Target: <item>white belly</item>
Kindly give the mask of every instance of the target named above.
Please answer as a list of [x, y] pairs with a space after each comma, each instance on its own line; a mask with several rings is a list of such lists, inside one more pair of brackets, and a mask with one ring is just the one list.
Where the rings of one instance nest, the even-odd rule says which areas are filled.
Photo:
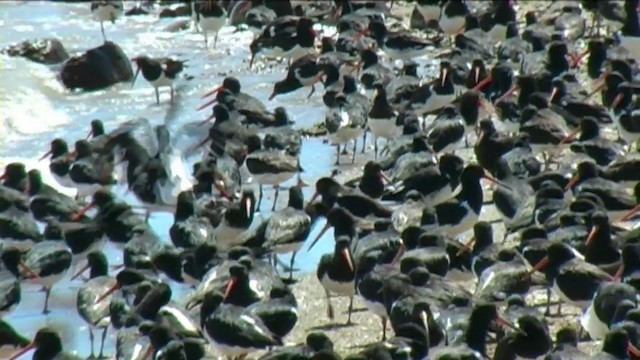
[[221, 28], [226, 24], [226, 17], [219, 17], [221, 18], [213, 17], [204, 17], [200, 16], [199, 25], [203, 32], [209, 32], [218, 33]]
[[291, 243], [277, 244], [273, 246], [272, 245], [272, 250], [276, 253], [283, 254], [295, 252], [298, 252], [301, 248], [303, 244], [303, 242], [289, 242]]
[[99, 184], [85, 184], [79, 183], [81, 184], [75, 183], [76, 187], [78, 191], [78, 197], [82, 199], [89, 196], [93, 196], [96, 192], [103, 188], [103, 186]]
[[242, 244], [243, 240], [241, 235], [244, 233], [245, 229], [241, 229], [230, 226], [223, 220], [215, 230], [217, 245], [222, 248], [226, 248], [227, 249]]
[[385, 52], [388, 57], [394, 60], [397, 59], [405, 60], [409, 60], [420, 57], [428, 53], [431, 49], [431, 47], [426, 47], [418, 49], [408, 49], [400, 50], [385, 48]]
[[67, 269], [61, 273], [48, 276], [44, 277], [42, 277], [38, 280], [32, 279], [27, 280], [28, 283], [41, 285], [46, 288], [50, 289], [58, 282], [67, 276], [69, 269]]
[[299, 58], [303, 56], [308, 54], [314, 50], [313, 48], [308, 48], [302, 47], [298, 45], [296, 45], [291, 49], [282, 53], [281, 57], [294, 61]]
[[488, 36], [492, 39], [499, 42], [504, 40], [506, 39], [507, 27], [501, 24], [495, 24], [492, 29], [488, 32]]
[[395, 119], [374, 119], [368, 118], [368, 126], [372, 133], [377, 137], [382, 137], [386, 139], [392, 139], [398, 137], [400, 132], [399, 128], [395, 123]]
[[364, 129], [360, 128], [343, 127], [339, 129], [334, 133], [328, 135], [328, 138], [331, 144], [335, 145], [339, 144], [343, 144], [355, 139], [359, 138], [364, 133]]
[[417, 8], [426, 22], [439, 20], [441, 12], [441, 10], [440, 6], [434, 5], [426, 5], [422, 6], [417, 4]]
[[20, 252], [26, 252], [32, 248], [34, 244], [35, 243], [31, 240], [19, 240], [11, 238], [0, 238], [0, 249], [3, 248], [14, 248], [20, 250]]
[[456, 35], [464, 31], [464, 28], [466, 21], [465, 17], [457, 17], [451, 18], [447, 17], [443, 14], [439, 20], [439, 25], [441, 29], [445, 34], [450, 35]]
[[478, 220], [478, 216], [473, 211], [469, 209], [466, 215], [459, 224], [445, 225], [444, 228], [446, 229], [443, 229], [445, 233], [452, 237], [456, 237], [465, 232], [473, 228], [473, 227]]
[[433, 193], [426, 196], [425, 202], [434, 206], [442, 203], [452, 198], [453, 196], [453, 192], [450, 185], [446, 185], [446, 186]]
[[52, 175], [57, 182], [63, 187], [69, 188], [71, 189], [76, 188], [74, 184], [71, 180], [68, 174], [64, 176], [60, 176], [52, 173]]
[[436, 95], [434, 92], [433, 95], [429, 97], [425, 103], [420, 108], [421, 113], [430, 113], [440, 109], [448, 105], [454, 101], [456, 97], [454, 94], [444, 96]]
[[117, 19], [121, 14], [121, 10], [117, 9], [112, 5], [103, 5], [96, 8], [93, 12], [93, 16], [96, 21], [102, 22], [111, 21]]
[[254, 175], [252, 174], [253, 181], [259, 184], [264, 185], [278, 185], [292, 178], [296, 174], [292, 172], [284, 172], [282, 173], [269, 173]]
[[149, 82], [152, 86], [156, 88], [161, 87], [170, 87], [174, 84], [173, 83], [174, 80], [169, 78], [165, 76], [163, 72], [158, 79]]
[[331, 280], [326, 274], [321, 280], [321, 283], [324, 288], [329, 291], [330, 295], [341, 296], [350, 296], [350, 297], [355, 295], [355, 281], [345, 282], [339, 282]]
[[603, 322], [599, 320], [597, 316], [592, 302], [588, 309], [583, 313], [580, 319], [580, 323], [582, 326], [588, 333], [593, 340], [600, 340], [604, 338], [608, 331], [608, 327]]
[[626, 36], [620, 36], [620, 46], [626, 49], [633, 58], [640, 58], [640, 37]]

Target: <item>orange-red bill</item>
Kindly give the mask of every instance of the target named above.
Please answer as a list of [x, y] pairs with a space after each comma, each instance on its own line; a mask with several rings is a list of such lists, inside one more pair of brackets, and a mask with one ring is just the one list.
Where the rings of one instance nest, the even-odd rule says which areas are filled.
[[625, 269], [624, 263], [621, 263], [619, 267], [613, 277], [613, 281], [615, 282], [619, 282], [621, 280], [624, 273], [624, 269]]
[[628, 341], [627, 349], [628, 353], [634, 357], [635, 358], [640, 358], [640, 349], [637, 348], [633, 343], [629, 342]]
[[203, 99], [215, 94], [216, 94], [222, 90], [223, 88], [222, 84], [221, 86], [216, 87], [215, 89], [209, 92], [208, 92], [201, 97], [201, 99]]
[[9, 360], [13, 360], [17, 359], [23, 355], [24, 354], [33, 349], [37, 346], [35, 342], [31, 342], [26, 346], [19, 350], [9, 357]]
[[576, 131], [571, 133], [564, 137], [560, 140], [559, 145], [561, 145], [569, 143], [575, 140], [578, 132], [580, 131], [578, 130]]
[[441, 86], [444, 86], [446, 78], [447, 78], [448, 72], [448, 68], [447, 70], [446, 68], [442, 70]]
[[378, 175], [379, 175], [379, 177], [387, 183], [390, 184], [391, 182], [384, 172], [381, 170]]
[[391, 265], [397, 264], [400, 260], [406, 251], [406, 247], [405, 247], [404, 243], [401, 243], [400, 248], [399, 248], [397, 253], [393, 259], [391, 263]]
[[619, 93], [614, 99], [611, 105], [611, 109], [616, 109], [619, 104], [623, 99], [624, 98], [624, 94], [623, 93]]
[[509, 186], [496, 179], [490, 175], [486, 173], [483, 176], [483, 178], [493, 183], [503, 187], [509, 190], [511, 190], [513, 189]]
[[26, 273], [30, 279], [39, 280], [41, 280], [39, 274], [38, 274], [33, 270], [21, 261], [18, 264], [22, 271]]
[[571, 67], [575, 67], [580, 65], [580, 62], [591, 52], [587, 49], [579, 55], [577, 56], [573, 55], [572, 58], [572, 62]]
[[[479, 90], [487, 84], [491, 82], [492, 80], [491, 76], [488, 76], [482, 80], [475, 85], [472, 90]], [[477, 79], [476, 80], [477, 82]]]
[[572, 188], [578, 182], [580, 178], [578, 176], [574, 176], [567, 184], [564, 189], [565, 192]]
[[143, 356], [142, 360], [146, 360], [150, 358], [153, 354], [155, 350], [156, 349], [152, 346], [154, 345], [149, 344]]
[[96, 299], [95, 304], [99, 303], [108, 297], [120, 288], [119, 284], [117, 283], [116, 283], [104, 293]]
[[90, 268], [90, 264], [88, 262], [87, 264], [77, 271], [71, 278], [71, 280], [74, 280]]
[[308, 249], [309, 252], [324, 234], [328, 231], [331, 226], [331, 224], [327, 222], [310, 245]]
[[215, 98], [209, 101], [197, 108], [197, 111], [200, 111], [204, 109], [217, 102], [217, 99]]
[[552, 102], [557, 94], [558, 92], [558, 88], [554, 86], [552, 89], [551, 93], [548, 99], [549, 102]]
[[213, 186], [214, 184], [214, 186], [222, 196], [230, 200], [232, 199], [232, 196], [231, 195], [226, 188], [226, 187], [222, 181], [214, 181]]
[[503, 101], [512, 95], [512, 94], [518, 90], [519, 90], [519, 87], [517, 86], [512, 86], [507, 92], [497, 99], [496, 100], [494, 103], [495, 104], [499, 103]]
[[459, 256], [466, 252], [470, 251], [472, 247], [476, 240], [476, 237], [474, 236], [466, 243], [457, 251], [456, 256]]
[[541, 271], [545, 269], [549, 262], [549, 258], [546, 256], [538, 262], [529, 272], [529, 276], [537, 271]]
[[89, 131], [86, 137], [86, 140], [90, 139], [93, 134], [93, 129], [89, 130]]
[[50, 150], [40, 157], [38, 161], [41, 161], [52, 155], [52, 151]]
[[91, 208], [95, 206], [95, 204], [93, 201], [91, 202], [82, 208], [72, 216], [71, 220], [75, 222], [82, 218]]
[[640, 212], [640, 205], [636, 205], [635, 207], [625, 214], [621, 220], [622, 221], [627, 221], [633, 216], [637, 213]]
[[480, 67], [476, 67], [474, 70], [474, 80], [476, 83], [477, 84], [479, 80], [480, 74]]
[[598, 232], [599, 229], [598, 226], [593, 226], [588, 235], [585, 242], [585, 246], [590, 246]]
[[205, 120], [201, 121], [200, 125], [203, 125], [207, 123], [216, 117], [215, 116], [212, 112], [212, 115], [211, 115], [207, 118]]
[[238, 280], [234, 277], [230, 277], [227, 283], [227, 284], [224, 295], [224, 299], [226, 299], [229, 295], [233, 289], [237, 281]]
[[349, 249], [346, 248], [342, 250], [342, 254], [344, 259], [349, 267], [349, 269], [353, 272], [355, 268], [354, 267], [353, 261], [350, 254]]
[[513, 323], [505, 319], [499, 315], [496, 316], [495, 322], [500, 325], [510, 328], [516, 331], [520, 331]]

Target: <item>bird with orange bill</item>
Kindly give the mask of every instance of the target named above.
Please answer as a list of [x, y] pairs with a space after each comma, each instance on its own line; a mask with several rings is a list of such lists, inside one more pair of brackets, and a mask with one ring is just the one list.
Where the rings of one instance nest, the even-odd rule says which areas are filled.
[[638, 203], [638, 199], [634, 196], [630, 194], [621, 186], [615, 182], [601, 177], [596, 164], [590, 161], [584, 161], [578, 164], [576, 172], [565, 187], [565, 191], [572, 190], [573, 194], [576, 195], [581, 192], [593, 193], [601, 199], [608, 216], [612, 223], [623, 221], [629, 211], [631, 211]]
[[17, 249], [7, 249], [2, 254], [2, 258], [7, 269], [14, 274], [17, 278], [24, 279], [29, 283], [43, 286], [45, 293], [45, 299], [43, 313], [48, 314], [49, 312], [48, 305], [52, 287], [66, 276], [71, 267], [73, 254], [69, 248], [64, 242], [56, 241], [43, 241], [34, 244], [27, 252], [23, 254]]
[[[267, 110], [264, 104], [256, 98], [246, 93], [241, 91], [241, 85], [238, 79], [234, 77], [227, 77], [223, 80], [222, 84], [211, 91], [203, 95], [201, 99], [205, 99], [211, 96], [219, 94], [223, 90], [228, 90], [231, 94], [233, 96], [235, 108], [239, 110], [245, 110], [257, 112], [263, 112]], [[201, 110], [212, 105], [218, 100], [214, 98], [199, 107], [197, 110]]]
[[351, 324], [351, 318], [353, 307], [353, 299], [355, 295], [355, 268], [352, 254], [350, 246], [351, 240], [348, 236], [342, 236], [337, 237], [333, 253], [323, 255], [319, 262], [316, 274], [319, 281], [324, 289], [327, 303], [327, 315], [330, 320], [334, 320], [335, 314], [333, 306], [330, 299], [331, 296], [348, 296], [350, 300], [348, 310], [347, 324]]
[[108, 261], [104, 253], [100, 251], [93, 251], [87, 254], [87, 264], [71, 277], [72, 280], [76, 279], [86, 271], [90, 269], [90, 276], [88, 281], [79, 289], [76, 297], [78, 314], [87, 323], [91, 345], [91, 353], [90, 358], [94, 358], [94, 330], [102, 330], [101, 344], [98, 359], [104, 359], [103, 352], [104, 344], [109, 326], [111, 325], [109, 307], [110, 303], [105, 301], [101, 302], [95, 302], [99, 297], [116, 283], [116, 279], [108, 275]]
[[54, 330], [48, 327], [42, 327], [36, 334], [32, 341], [24, 347], [10, 356], [7, 360], [16, 360], [20, 358], [28, 352], [35, 349], [33, 356], [33, 359], [59, 360], [83, 360], [80, 356], [63, 351], [62, 341], [59, 334]]
[[530, 270], [529, 276], [538, 271], [544, 272], [547, 281], [553, 285], [551, 287], [562, 302], [575, 305], [585, 310], [588, 307], [598, 288], [604, 281], [613, 281], [613, 277], [598, 267], [585, 261], [582, 255], [578, 253], [575, 249], [564, 243], [554, 241], [548, 246], [546, 255]]

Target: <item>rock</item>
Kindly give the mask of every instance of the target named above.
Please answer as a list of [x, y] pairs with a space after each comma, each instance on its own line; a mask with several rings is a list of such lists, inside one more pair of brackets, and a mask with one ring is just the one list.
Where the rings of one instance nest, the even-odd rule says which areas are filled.
[[10, 56], [17, 56], [24, 57], [34, 62], [50, 65], [60, 63], [68, 59], [69, 55], [60, 41], [54, 38], [45, 38], [47, 39], [31, 40], [27, 40], [17, 44], [9, 46], [2, 50], [1, 52]]
[[117, 83], [122, 82], [131, 81], [133, 77], [133, 71], [130, 61], [119, 46], [112, 42], [108, 41], [96, 48], [91, 49], [82, 55], [71, 58], [65, 63], [61, 71], [61, 80], [65, 87], [69, 89], [95, 90], [102, 89]]
[[179, 5], [177, 6], [163, 9], [160, 13], [159, 16], [161, 18], [170, 18], [182, 16], [191, 16], [191, 10], [190, 6], [186, 5]]
[[148, 11], [139, 6], [136, 6], [126, 11], [124, 15], [127, 16], [133, 16], [144, 15], [148, 15], [149, 13]]

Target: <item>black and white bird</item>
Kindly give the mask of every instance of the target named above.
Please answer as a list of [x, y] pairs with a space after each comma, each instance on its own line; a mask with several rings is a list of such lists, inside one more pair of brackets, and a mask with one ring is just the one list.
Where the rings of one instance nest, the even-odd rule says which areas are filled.
[[198, 4], [192, 3], [192, 9], [195, 13], [196, 21], [200, 28], [204, 36], [205, 43], [205, 47], [208, 47], [209, 40], [208, 33], [213, 33], [214, 39], [213, 47], [215, 48], [218, 40], [218, 34], [221, 28], [226, 24], [227, 14], [226, 10], [217, 1], [211, 0], [207, 0], [203, 1], [199, 1]]
[[139, 56], [132, 59], [133, 62], [138, 66], [132, 82], [132, 87], [138, 75], [142, 71], [143, 77], [155, 88], [156, 102], [159, 105], [159, 93], [158, 89], [161, 87], [170, 87], [171, 100], [173, 103], [174, 93], [173, 83], [177, 76], [184, 69], [184, 63], [185, 62], [168, 58], [152, 58], [145, 56]]
[[105, 42], [107, 41], [104, 30], [104, 22], [109, 21], [113, 24], [117, 18], [123, 15], [123, 0], [99, 0], [91, 2], [91, 12], [95, 20], [100, 22], [102, 35]]

